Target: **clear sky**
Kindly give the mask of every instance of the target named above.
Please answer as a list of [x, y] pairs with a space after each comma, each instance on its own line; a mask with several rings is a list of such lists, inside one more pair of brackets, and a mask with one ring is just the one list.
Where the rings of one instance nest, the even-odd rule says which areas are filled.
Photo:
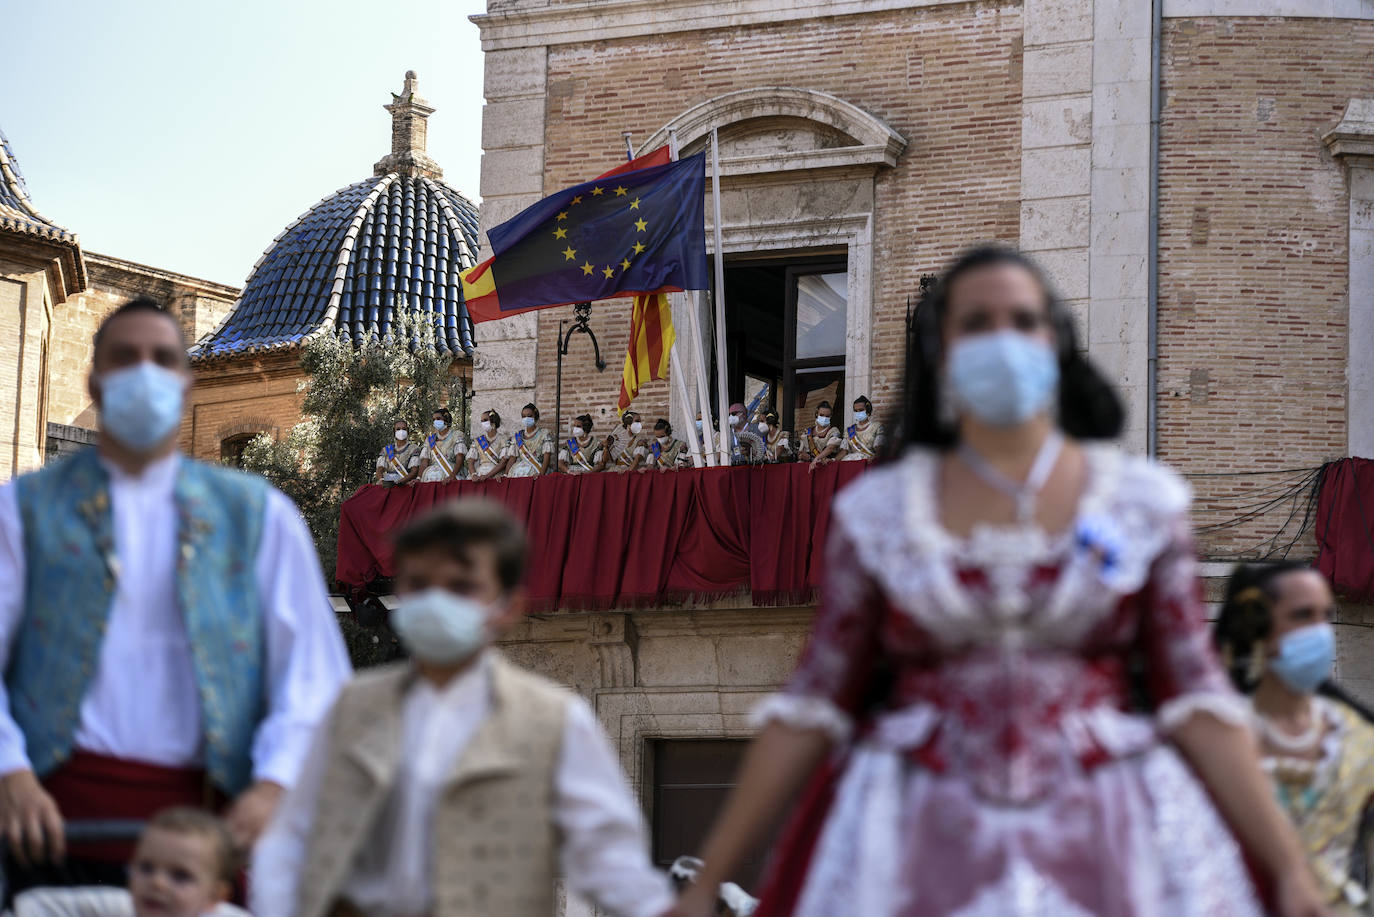
[[390, 121], [382, 106], [401, 88], [406, 69], [417, 70], [421, 94], [438, 110], [429, 121], [428, 153], [444, 168], [444, 181], [478, 202], [483, 67], [478, 31], [466, 18], [485, 9], [481, 0], [3, 0], [0, 4], [0, 33], [7, 34], [0, 60], [0, 128], [7, 134], [37, 209], [49, 219], [79, 234], [84, 249], [218, 282], [241, 285], [265, 247], [284, 227], [321, 198], [372, 173], [372, 165], [390, 150]]

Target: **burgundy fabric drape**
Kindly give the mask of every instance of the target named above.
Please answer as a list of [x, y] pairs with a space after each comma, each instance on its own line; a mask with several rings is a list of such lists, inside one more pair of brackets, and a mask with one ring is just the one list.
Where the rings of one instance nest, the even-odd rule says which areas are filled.
[[1359, 602], [1374, 602], [1374, 459], [1346, 458], [1327, 464], [1322, 470], [1315, 527], [1318, 544], [1317, 567], [1329, 579], [1336, 591], [1348, 599]]
[[420, 484], [404, 487], [364, 486], [342, 505], [336, 579], [347, 588], [360, 591], [375, 579], [392, 576], [390, 534], [437, 503], [462, 496], [483, 495], [504, 504], [526, 526], [532, 550], [527, 582], [535, 609], [588, 609], [653, 605], [687, 598], [706, 599], [747, 591], [755, 605], [798, 604], [808, 601], [819, 583], [833, 495], [868, 466], [856, 463], [834, 463], [809, 474], [806, 464], [685, 470], [673, 473], [558, 475], [484, 483]]

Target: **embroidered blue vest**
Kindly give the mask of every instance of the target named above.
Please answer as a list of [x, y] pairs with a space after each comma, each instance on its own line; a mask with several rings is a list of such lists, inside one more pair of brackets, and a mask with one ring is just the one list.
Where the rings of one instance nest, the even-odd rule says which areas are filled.
[[[16, 635], [6, 679], [12, 713], [24, 735], [30, 762], [41, 777], [70, 756], [82, 701], [95, 671], [119, 571], [115, 549], [107, 473], [93, 447], [18, 479], [14, 483], [23, 525], [26, 565], [23, 618]], [[201, 707], [207, 771], [216, 786], [234, 795], [251, 783], [251, 751], [255, 731], [266, 710], [263, 680], [265, 643], [255, 573], [268, 487], [263, 478], [182, 458], [174, 488], [178, 514], [177, 598], [186, 622]]]

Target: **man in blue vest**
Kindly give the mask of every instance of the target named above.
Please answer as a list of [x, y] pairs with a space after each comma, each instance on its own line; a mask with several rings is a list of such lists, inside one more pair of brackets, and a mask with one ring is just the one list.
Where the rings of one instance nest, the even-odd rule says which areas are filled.
[[227, 806], [224, 814], [238, 844], [249, 848], [270, 818], [284, 789], [293, 782], [315, 725], [351, 672], [309, 534], [294, 504], [259, 477], [190, 460], [176, 449], [184, 400], [191, 381], [184, 340], [175, 318], [150, 299], [136, 299], [107, 316], [95, 336], [89, 391], [101, 414], [98, 445], [0, 487], [0, 647], [0, 830], [24, 872], [10, 885], [120, 883], [127, 846], [64, 849], [63, 819], [143, 819], [167, 805]]

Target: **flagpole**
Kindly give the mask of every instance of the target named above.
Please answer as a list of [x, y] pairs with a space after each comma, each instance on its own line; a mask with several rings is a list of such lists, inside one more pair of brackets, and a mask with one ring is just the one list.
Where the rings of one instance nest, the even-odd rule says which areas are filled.
[[719, 446], [722, 464], [729, 466], [732, 439], [728, 421], [729, 400], [725, 322], [723, 244], [722, 240], [720, 175], [718, 141], [718, 128], [711, 128], [713, 224], [715, 255], [715, 287], [714, 291], [716, 355], [718, 385], [720, 437]]
[[676, 341], [676, 339], [670, 348], [670, 371], [678, 390], [678, 399], [681, 405], [682, 412], [678, 420], [683, 416], [687, 416], [687, 423], [684, 429], [688, 432], [683, 441], [689, 445], [694, 467], [703, 467], [704, 461], [701, 445], [698, 439], [691, 414], [691, 408]]
[[[690, 431], [694, 437], [702, 441], [697, 444], [699, 451], [703, 452], [707, 466], [716, 467], [718, 463], [715, 450], [706, 447], [706, 431], [711, 430], [710, 390], [706, 366], [705, 345], [696, 297], [683, 293], [692, 341], [692, 351], [690, 355], [695, 377], [695, 399], [688, 398], [688, 405], [695, 404], [697, 413], [703, 418], [702, 435], [698, 438], [693, 417]], [[669, 131], [670, 158], [675, 161], [679, 158], [676, 131]], [[692, 413], [689, 405], [687, 413]]]

